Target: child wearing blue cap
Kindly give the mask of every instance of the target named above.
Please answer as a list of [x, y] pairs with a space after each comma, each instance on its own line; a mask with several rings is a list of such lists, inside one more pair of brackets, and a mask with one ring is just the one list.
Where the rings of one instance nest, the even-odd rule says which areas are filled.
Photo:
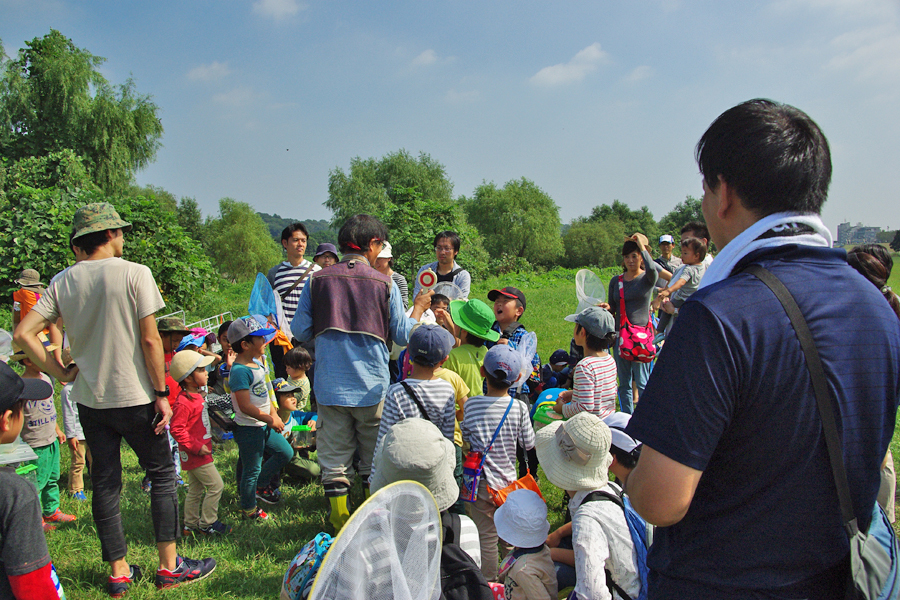
[[[481, 371], [486, 383], [487, 391], [486, 395], [470, 397], [464, 405], [464, 418], [461, 424], [463, 437], [470, 444], [472, 452], [484, 453], [483, 474], [478, 486], [477, 498], [467, 506], [468, 513], [478, 528], [481, 544], [482, 572], [488, 581], [496, 581], [498, 577], [498, 532], [493, 520], [496, 507], [487, 488], [500, 491], [516, 480], [516, 446], [518, 442], [526, 451], [534, 448], [535, 438], [529, 416], [529, 410], [525, 403], [508, 395], [509, 388], [520, 378], [522, 366], [520, 353], [508, 345], [498, 344], [491, 348], [485, 356]], [[491, 444], [496, 431], [496, 440]]]

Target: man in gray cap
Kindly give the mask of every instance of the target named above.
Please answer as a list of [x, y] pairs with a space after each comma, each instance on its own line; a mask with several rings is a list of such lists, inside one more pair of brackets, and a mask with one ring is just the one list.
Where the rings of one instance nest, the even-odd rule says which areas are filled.
[[[100, 540], [103, 559], [112, 567], [107, 590], [113, 596], [124, 594], [139, 575], [139, 569], [126, 561], [126, 545], [119, 503], [122, 489], [120, 447], [123, 438], [133, 449], [152, 479], [151, 512], [159, 557], [156, 587], [169, 587], [208, 575], [216, 565], [212, 559], [197, 561], [178, 557], [175, 544], [180, 532], [174, 467], [164, 430], [172, 415], [165, 378], [163, 347], [154, 316], [165, 304], [148, 267], [122, 260], [124, 234], [132, 230], [109, 203], [93, 203], [80, 208], [74, 215], [71, 243], [86, 256], [56, 279], [15, 331], [15, 340], [41, 369], [62, 382], [74, 381], [73, 396], [77, 398], [80, 421], [94, 458], [91, 476], [93, 488], [92, 512]], [[65, 320], [74, 365], [64, 365], [45, 350], [38, 337], [41, 330], [61, 317]]]

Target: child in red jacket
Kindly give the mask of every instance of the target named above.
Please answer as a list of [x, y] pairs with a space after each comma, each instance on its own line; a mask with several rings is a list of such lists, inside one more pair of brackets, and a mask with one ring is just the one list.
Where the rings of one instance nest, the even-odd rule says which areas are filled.
[[[215, 359], [210, 356], [204, 356], [192, 350], [183, 350], [174, 355], [170, 367], [170, 375], [181, 385], [181, 391], [172, 406], [173, 416], [170, 425], [170, 433], [178, 444], [182, 469], [188, 473], [189, 484], [184, 505], [184, 535], [200, 532], [212, 535], [228, 534], [232, 528], [218, 520], [218, 505], [224, 489], [224, 483], [213, 462], [210, 426], [204, 399], [200, 392], [207, 384], [208, 376], [206, 368]], [[201, 506], [201, 498], [205, 489], [206, 493]]]

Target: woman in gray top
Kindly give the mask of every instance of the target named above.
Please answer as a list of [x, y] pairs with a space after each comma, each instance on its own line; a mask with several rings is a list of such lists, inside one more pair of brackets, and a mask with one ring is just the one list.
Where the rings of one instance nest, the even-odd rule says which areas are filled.
[[[663, 270], [652, 258], [649, 252], [650, 247], [647, 238], [642, 234], [636, 233], [624, 243], [622, 251], [624, 267], [624, 274], [610, 281], [608, 293], [609, 309], [616, 319], [617, 327], [621, 328], [620, 307], [620, 280], [624, 289], [625, 310], [628, 319], [633, 325], [644, 326], [649, 323], [652, 294], [660, 274]], [[619, 386], [618, 392], [621, 411], [631, 414], [633, 410], [632, 382], [636, 384], [638, 397], [642, 394], [650, 374], [650, 363], [633, 362], [620, 357], [618, 340], [614, 354], [617, 365]]]

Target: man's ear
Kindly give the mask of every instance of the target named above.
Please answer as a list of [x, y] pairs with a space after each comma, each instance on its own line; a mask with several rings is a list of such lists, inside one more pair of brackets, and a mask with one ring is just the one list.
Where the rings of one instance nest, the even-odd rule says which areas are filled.
[[287, 241], [283, 239], [281, 241], [282, 248], [286, 250], [287, 250]]
[[741, 200], [737, 195], [733, 187], [729, 185], [722, 175], [718, 175], [719, 184], [714, 192], [718, 200], [718, 204], [716, 212], [719, 219], [723, 219], [728, 215], [732, 215], [735, 208], [740, 207]]
[[7, 410], [0, 413], [0, 434], [5, 433], [9, 431], [11, 427], [12, 417], [12, 410]]

